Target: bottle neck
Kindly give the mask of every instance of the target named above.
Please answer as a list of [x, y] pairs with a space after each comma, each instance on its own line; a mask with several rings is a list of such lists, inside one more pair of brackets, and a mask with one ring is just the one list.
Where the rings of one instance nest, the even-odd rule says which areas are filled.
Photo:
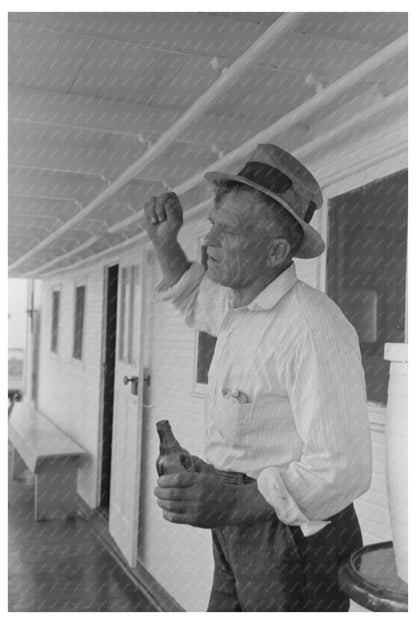
[[167, 453], [180, 450], [181, 448], [178, 442], [173, 434], [171, 427], [168, 421], [158, 424], [157, 430], [159, 435], [160, 441], [160, 453]]

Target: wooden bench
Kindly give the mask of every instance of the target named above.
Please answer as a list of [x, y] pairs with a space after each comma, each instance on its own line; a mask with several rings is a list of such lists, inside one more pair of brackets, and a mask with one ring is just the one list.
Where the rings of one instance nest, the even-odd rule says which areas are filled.
[[86, 451], [63, 432], [42, 414], [25, 403], [15, 403], [9, 422], [9, 439], [13, 446], [9, 475], [9, 479], [16, 479], [27, 467], [35, 476], [35, 490], [34, 517], [36, 521], [50, 519], [55, 519], [73, 516], [77, 514], [76, 498], [77, 470], [80, 460], [87, 455]]

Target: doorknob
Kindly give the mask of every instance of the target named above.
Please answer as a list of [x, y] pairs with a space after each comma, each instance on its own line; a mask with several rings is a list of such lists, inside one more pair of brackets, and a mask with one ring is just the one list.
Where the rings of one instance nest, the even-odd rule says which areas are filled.
[[138, 380], [138, 377], [134, 376], [133, 376], [130, 378], [125, 375], [123, 378], [123, 382], [126, 386], [129, 382], [134, 382]]
[[123, 378], [123, 382], [126, 386], [130, 381], [131, 383], [131, 393], [135, 395], [139, 394], [138, 393], [138, 378], [137, 376], [127, 377], [126, 374]]

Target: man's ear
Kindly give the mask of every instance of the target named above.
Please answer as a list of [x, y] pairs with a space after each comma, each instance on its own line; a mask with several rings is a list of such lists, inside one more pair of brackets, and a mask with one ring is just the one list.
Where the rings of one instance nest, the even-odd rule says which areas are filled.
[[290, 244], [286, 239], [282, 238], [276, 238], [269, 242], [267, 248], [267, 266], [271, 268], [277, 267], [285, 263], [290, 257]]

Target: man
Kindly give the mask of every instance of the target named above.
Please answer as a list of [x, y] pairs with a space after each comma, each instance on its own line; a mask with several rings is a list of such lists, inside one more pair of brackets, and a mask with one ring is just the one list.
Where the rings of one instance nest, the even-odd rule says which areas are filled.
[[218, 188], [210, 218], [213, 226], [206, 238], [208, 269], [188, 261], [176, 238], [182, 224], [182, 211], [178, 198], [172, 192], [150, 200], [145, 206], [146, 229], [155, 249], [165, 278], [159, 289], [161, 296], [174, 302], [190, 325], [218, 336], [210, 372], [205, 408], [206, 430], [206, 463], [196, 457], [198, 472], [162, 476], [154, 493], [166, 520], [212, 529], [215, 570], [208, 611], [348, 611], [350, 601], [337, 587], [337, 569], [340, 561], [363, 543], [352, 501], [368, 489], [371, 477], [371, 453], [364, 377], [356, 332], [336, 305], [328, 297], [297, 279], [292, 257], [311, 258], [321, 255], [325, 245], [319, 233], [308, 224], [314, 212], [323, 202], [318, 182], [298, 160], [275, 145], [260, 145], [238, 176], [215, 172], [205, 175]]

